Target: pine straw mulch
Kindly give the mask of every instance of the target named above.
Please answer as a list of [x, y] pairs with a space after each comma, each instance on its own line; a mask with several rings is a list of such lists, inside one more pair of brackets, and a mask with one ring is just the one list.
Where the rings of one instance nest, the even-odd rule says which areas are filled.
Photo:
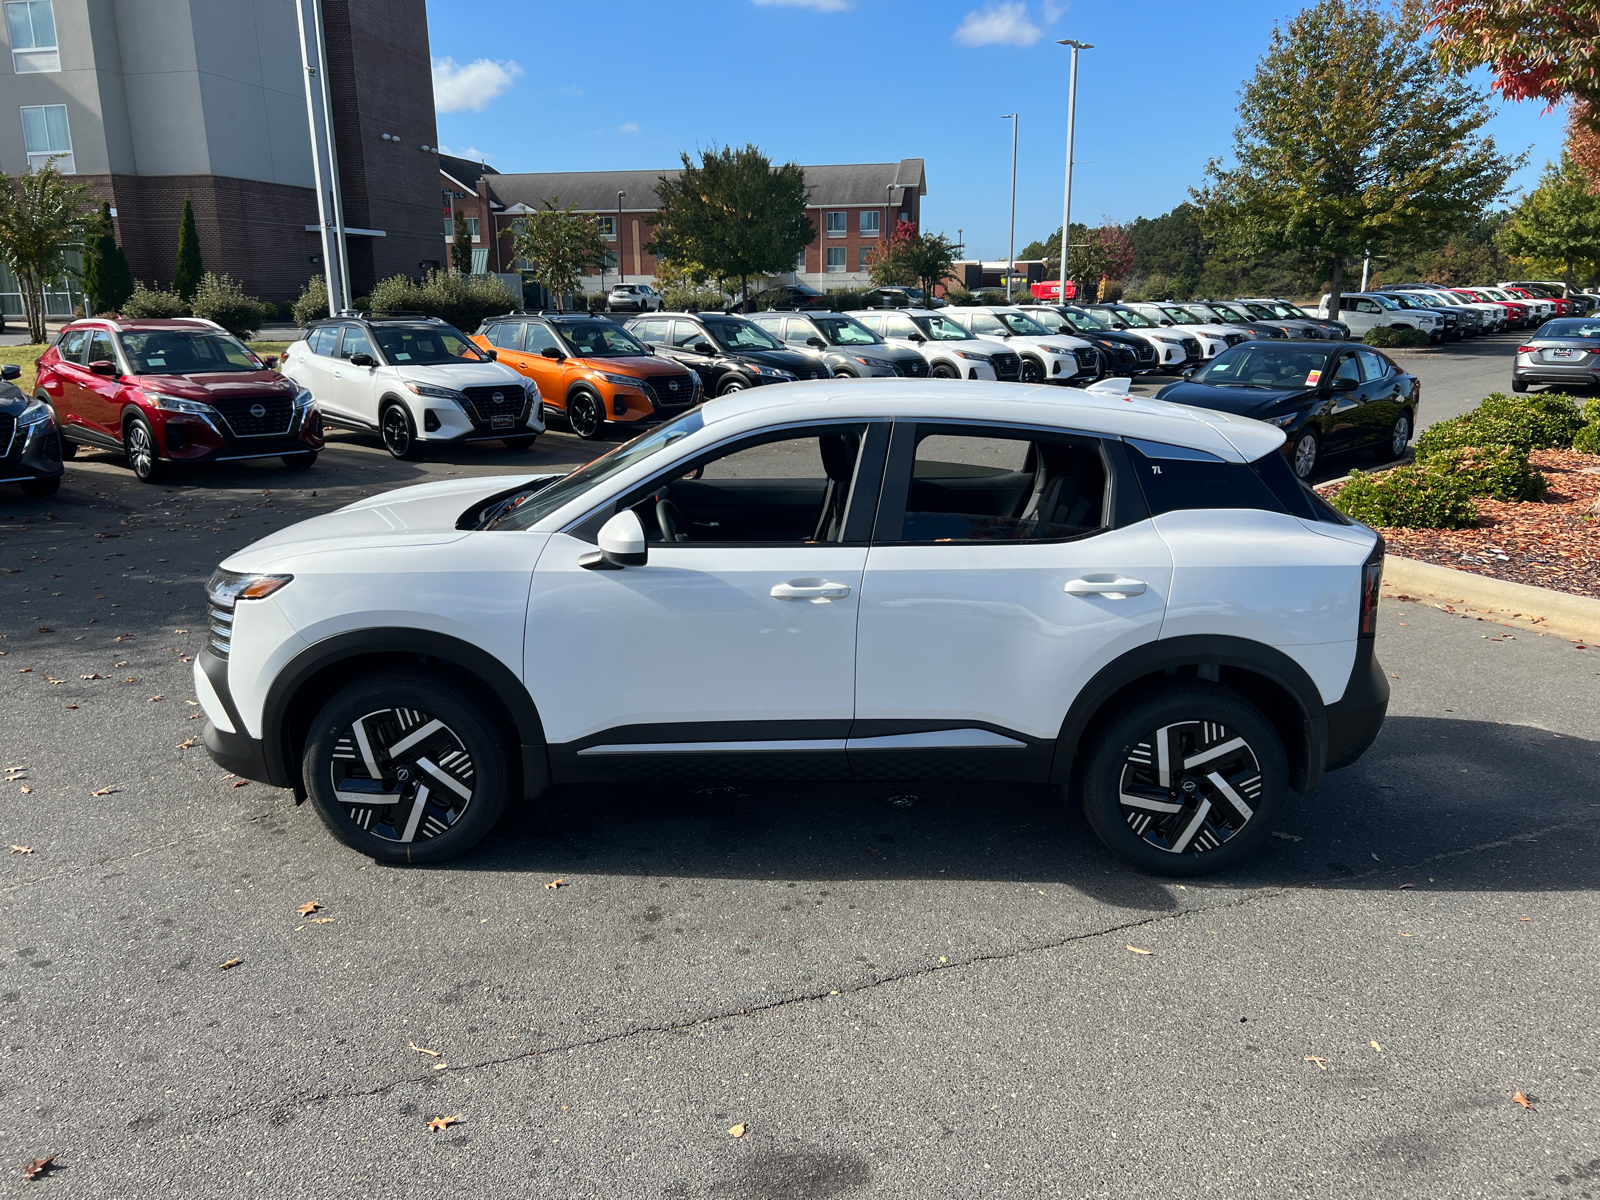
[[[1600, 518], [1587, 512], [1600, 494], [1600, 456], [1567, 450], [1536, 450], [1529, 456], [1533, 465], [1543, 472], [1551, 486], [1542, 502], [1503, 502], [1485, 498], [1474, 499], [1481, 521], [1476, 528], [1459, 530], [1381, 529], [1388, 553], [1511, 581], [1600, 599]], [[1316, 488], [1326, 499], [1336, 495], [1342, 483]]]

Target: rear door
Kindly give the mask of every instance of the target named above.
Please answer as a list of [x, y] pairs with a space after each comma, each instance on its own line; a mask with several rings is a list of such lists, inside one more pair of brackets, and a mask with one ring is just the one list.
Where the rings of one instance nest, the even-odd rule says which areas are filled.
[[1389, 360], [1374, 350], [1361, 349], [1356, 352], [1362, 364], [1365, 401], [1360, 418], [1362, 429], [1359, 440], [1363, 444], [1375, 444], [1386, 439], [1407, 398], [1403, 386], [1405, 379]]
[[54, 372], [59, 382], [59, 394], [53, 398], [58, 418], [65, 427], [84, 428], [88, 423], [82, 411], [90, 404], [85, 395], [88, 373], [83, 365], [83, 357], [89, 335], [87, 330], [73, 330], [64, 334], [57, 346], [58, 362]]

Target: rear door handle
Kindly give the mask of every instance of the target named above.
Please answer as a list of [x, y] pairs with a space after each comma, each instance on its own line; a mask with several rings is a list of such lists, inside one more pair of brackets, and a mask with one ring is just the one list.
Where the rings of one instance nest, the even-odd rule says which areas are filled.
[[848, 597], [852, 591], [849, 585], [820, 579], [797, 579], [774, 585], [769, 592], [772, 597], [783, 600], [810, 600], [814, 603], [825, 603], [831, 600]]
[[1067, 581], [1063, 590], [1068, 594], [1078, 596], [1100, 595], [1115, 599], [1125, 598], [1142, 594], [1147, 590], [1147, 583], [1138, 580], [1121, 576], [1111, 579], [1075, 579]]

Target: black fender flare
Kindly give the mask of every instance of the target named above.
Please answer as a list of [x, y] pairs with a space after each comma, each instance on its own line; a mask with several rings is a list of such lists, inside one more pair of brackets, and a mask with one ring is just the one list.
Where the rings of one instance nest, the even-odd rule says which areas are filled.
[[[303, 649], [281, 669], [268, 690], [262, 713], [262, 751], [269, 778], [283, 786], [292, 786], [299, 776], [299, 764], [292, 754], [291, 741], [315, 715], [295, 703], [308, 683], [346, 662], [355, 670], [411, 660], [419, 662], [432, 660], [466, 675], [495, 700], [518, 737], [524, 798], [535, 798], [551, 781], [546, 738], [537, 708], [525, 685], [503, 662], [482, 648], [455, 637], [430, 630], [396, 627], [356, 630], [324, 638]], [[331, 696], [331, 689], [318, 694]]]
[[1294, 711], [1267, 714], [1282, 732], [1291, 765], [1291, 786], [1304, 794], [1315, 790], [1326, 767], [1328, 736], [1327, 708], [1307, 671], [1281, 650], [1248, 639], [1222, 635], [1192, 635], [1155, 641], [1132, 649], [1102, 668], [1077, 695], [1063, 720], [1051, 768], [1051, 782], [1065, 783], [1069, 780], [1080, 740], [1107, 705], [1120, 692], [1143, 679], [1189, 668], [1215, 668], [1224, 684], [1239, 681], [1239, 673], [1259, 678], [1291, 700]]
[[597, 388], [585, 381], [579, 380], [569, 385], [563, 398], [564, 409], [569, 406], [574, 395], [583, 394], [591, 396], [601, 408], [602, 417], [610, 416], [606, 411], [606, 401]]

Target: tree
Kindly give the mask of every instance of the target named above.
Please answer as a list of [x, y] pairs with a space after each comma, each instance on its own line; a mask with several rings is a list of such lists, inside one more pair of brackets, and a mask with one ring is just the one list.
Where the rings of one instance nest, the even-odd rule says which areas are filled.
[[1536, 271], [1560, 271], [1569, 292], [1574, 285], [1574, 267], [1581, 263], [1591, 276], [1600, 262], [1600, 196], [1591, 191], [1591, 180], [1565, 152], [1559, 163], [1548, 163], [1538, 186], [1517, 204], [1496, 240], [1501, 249], [1515, 258], [1528, 260]]
[[791, 270], [801, 252], [816, 238], [816, 231], [806, 210], [806, 187], [803, 168], [792, 162], [774, 168], [767, 156], [751, 143], [742, 149], [713, 147], [703, 152], [697, 166], [686, 152], [681, 154], [682, 170], [675, 178], [662, 177], [656, 185], [660, 211], [645, 219], [654, 229], [654, 241], [646, 248], [659, 257], [699, 262], [719, 278], [739, 278], [742, 300], [748, 303], [749, 279]]
[[134, 285], [126, 255], [117, 242], [109, 204], [103, 201], [95, 227], [88, 235], [81, 278], [89, 314], [118, 311], [132, 294]]
[[470, 274], [472, 269], [472, 234], [465, 211], [457, 208], [454, 213], [454, 228], [452, 244], [452, 268], [459, 273]]
[[[1122, 277], [1134, 266], [1134, 253], [1126, 233], [1113, 223], [1108, 221], [1093, 230], [1081, 224], [1073, 224], [1068, 265], [1069, 276], [1078, 286], [1078, 295], [1082, 295], [1105, 279]], [[1025, 259], [1044, 259], [1047, 278], [1059, 278], [1060, 262], [1060, 227], [1042, 242], [1035, 242], [1025, 247], [1021, 257]], [[1051, 275], [1052, 263], [1057, 274]]]
[[191, 301], [200, 284], [204, 271], [197, 229], [190, 199], [186, 197], [181, 216], [176, 264], [171, 290], [187, 303]]
[[1289, 251], [1329, 274], [1330, 316], [1338, 313], [1347, 265], [1369, 250], [1376, 253], [1428, 244], [1502, 194], [1508, 174], [1523, 160], [1500, 155], [1492, 138], [1478, 133], [1490, 116], [1483, 93], [1446, 74], [1421, 37], [1420, 0], [1404, 0], [1398, 10], [1380, 8], [1375, 0], [1321, 0], [1273, 31], [1270, 48], [1242, 92], [1234, 138], [1235, 166], [1208, 163], [1206, 188], [1192, 191], [1203, 232], [1248, 259]]
[[41, 344], [47, 336], [43, 292], [44, 284], [65, 274], [68, 251], [82, 248], [96, 221], [84, 185], [70, 184], [55, 168], [54, 158], [38, 171], [14, 179], [0, 172], [0, 257], [17, 277], [31, 341]]
[[917, 233], [910, 239], [907, 254], [907, 264], [920, 289], [928, 296], [933, 296], [938, 287], [953, 276], [955, 259], [962, 249], [960, 244], [942, 234]]
[[912, 241], [918, 235], [915, 227], [910, 221], [900, 221], [890, 231], [887, 238], [869, 252], [867, 262], [869, 274], [874, 284], [880, 287], [916, 285], [918, 277], [912, 261], [913, 253]]
[[575, 212], [576, 204], [558, 208], [558, 196], [543, 200], [543, 208], [519, 219], [512, 225], [513, 257], [529, 261], [528, 273], [562, 303], [581, 288], [581, 278], [592, 268], [599, 268], [605, 261], [606, 245], [597, 220], [592, 214]]

